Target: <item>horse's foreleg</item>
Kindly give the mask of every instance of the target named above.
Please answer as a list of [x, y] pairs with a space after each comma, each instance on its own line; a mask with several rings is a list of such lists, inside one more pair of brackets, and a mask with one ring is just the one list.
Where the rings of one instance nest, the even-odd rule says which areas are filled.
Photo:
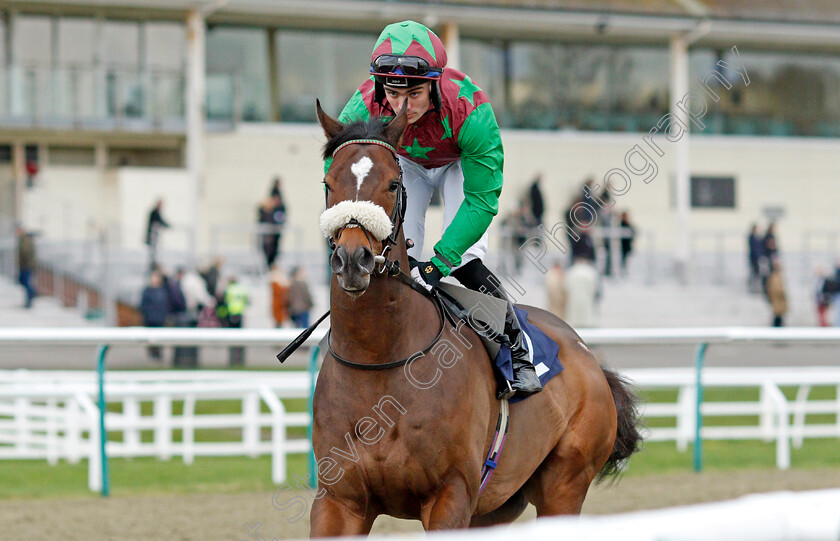
[[343, 503], [327, 495], [322, 498], [315, 500], [312, 507], [310, 519], [310, 538], [358, 535], [365, 535], [369, 533], [375, 518], [372, 513], [368, 513], [364, 516], [360, 516], [351, 512]]
[[440, 485], [434, 495], [423, 504], [421, 511], [421, 520], [425, 530], [443, 530], [465, 528], [469, 526], [471, 517], [471, 504], [466, 481], [459, 475], [455, 475]]

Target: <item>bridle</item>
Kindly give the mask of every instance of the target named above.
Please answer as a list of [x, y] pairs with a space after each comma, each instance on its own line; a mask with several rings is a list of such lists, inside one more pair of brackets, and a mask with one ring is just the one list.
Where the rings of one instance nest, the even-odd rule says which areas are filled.
[[[396, 361], [378, 364], [355, 363], [336, 354], [331, 345], [331, 329], [327, 335], [327, 346], [330, 354], [336, 361], [345, 366], [363, 370], [383, 370], [403, 366], [412, 360], [420, 357], [433, 348], [441, 338], [446, 328], [446, 319], [448, 315], [442, 302], [438, 296], [430, 294], [426, 289], [420, 286], [408, 275], [400, 269], [399, 260], [389, 260], [388, 255], [392, 247], [397, 244], [397, 240], [405, 217], [407, 195], [403, 179], [403, 171], [399, 161], [396, 149], [386, 142], [376, 139], [355, 139], [344, 142], [332, 152], [333, 158], [341, 149], [353, 144], [369, 144], [378, 145], [389, 150], [395, 161], [399, 170], [397, 200], [391, 214], [390, 219], [392, 226], [391, 234], [381, 241], [383, 245], [382, 253], [374, 257], [375, 264], [379, 267], [374, 267], [374, 272], [395, 277], [417, 291], [434, 300], [440, 320], [440, 329], [436, 337], [427, 347], [410, 357]], [[351, 226], [358, 227], [365, 234], [372, 252], [375, 252], [370, 234], [367, 230], [357, 219], [351, 218], [348, 223], [341, 227], [328, 240], [331, 250], [334, 250], [343, 230]], [[406, 245], [409, 249], [413, 244], [410, 240], [406, 240]], [[325, 208], [327, 204], [328, 192], [325, 192]]]
[[[392, 225], [391, 234], [381, 241], [383, 247], [381, 253], [374, 257], [375, 265], [374, 272], [394, 276], [400, 273], [399, 262], [388, 259], [388, 254], [396, 243], [405, 217], [406, 207], [405, 201], [407, 197], [405, 186], [403, 182], [403, 172], [396, 149], [388, 143], [377, 139], [352, 139], [339, 145], [332, 153], [333, 157], [342, 149], [353, 144], [371, 144], [380, 146], [389, 150], [399, 170], [397, 199], [391, 214], [390, 219]], [[352, 218], [342, 227], [336, 231], [333, 237], [328, 238], [330, 249], [334, 250], [342, 232], [349, 227], [358, 227], [365, 235], [372, 253], [376, 253], [369, 231], [356, 219]], [[325, 209], [327, 206], [328, 192], [325, 191]], [[407, 246], [411, 247], [414, 243], [407, 239]]]

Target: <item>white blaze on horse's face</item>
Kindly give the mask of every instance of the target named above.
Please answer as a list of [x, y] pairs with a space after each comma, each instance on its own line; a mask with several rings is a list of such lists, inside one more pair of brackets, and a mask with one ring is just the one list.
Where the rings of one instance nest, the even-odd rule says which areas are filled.
[[358, 200], [360, 189], [366, 177], [373, 166], [372, 160], [366, 156], [362, 156], [358, 161], [351, 166], [351, 172], [355, 175], [357, 183], [357, 189], [356, 200]]

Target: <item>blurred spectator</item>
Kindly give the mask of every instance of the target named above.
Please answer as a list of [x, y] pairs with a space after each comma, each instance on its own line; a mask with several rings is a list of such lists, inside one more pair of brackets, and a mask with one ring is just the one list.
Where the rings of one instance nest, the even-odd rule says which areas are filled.
[[599, 288], [597, 271], [591, 260], [583, 255], [573, 259], [573, 263], [566, 272], [566, 294], [567, 298], [566, 309], [566, 321], [575, 328], [595, 327], [595, 304]]
[[[177, 326], [193, 328], [197, 327], [201, 311], [206, 307], [215, 309], [216, 301], [208, 292], [202, 279], [196, 271], [178, 268], [177, 278], [184, 304], [184, 310], [179, 321], [175, 321]], [[199, 364], [199, 349], [195, 346], [177, 346], [174, 351], [173, 366], [181, 368], [197, 368]]]
[[784, 326], [784, 317], [788, 309], [785, 287], [781, 271], [781, 267], [778, 259], [773, 259], [770, 264], [771, 268], [770, 274], [767, 279], [766, 290], [767, 288], [767, 297], [770, 303], [774, 317], [772, 325], [776, 327]]
[[24, 307], [28, 309], [31, 308], [33, 299], [36, 295], [36, 290], [34, 282], [34, 275], [36, 263], [36, 249], [33, 237], [31, 233], [26, 232], [22, 226], [16, 227], [18, 263], [18, 282], [25, 290], [26, 299]]
[[772, 263], [778, 256], [778, 247], [775, 232], [775, 223], [770, 223], [766, 231], [763, 241], [763, 251], [762, 255], [767, 258], [768, 262], [770, 264], [772, 273]]
[[258, 211], [258, 222], [264, 228], [260, 235], [260, 241], [262, 250], [266, 260], [267, 268], [271, 268], [279, 254], [282, 237], [282, 229], [286, 221], [286, 212], [285, 205], [279, 192], [276, 195], [273, 190], [270, 198], [263, 202]]
[[748, 290], [753, 293], [760, 292], [761, 270], [760, 266], [762, 258], [764, 254], [764, 241], [759, 234], [757, 224], [752, 224], [748, 238], [749, 264], [750, 272], [748, 282]]
[[160, 232], [161, 228], [169, 228], [170, 224], [164, 220], [162, 215], [163, 199], [158, 199], [155, 204], [149, 215], [147, 227], [146, 242], [150, 249], [150, 268], [154, 268], [157, 263], [157, 254]]
[[[170, 312], [170, 296], [164, 284], [163, 275], [157, 270], [150, 272], [148, 284], [142, 292], [140, 307], [144, 326], [156, 328], [163, 327]], [[148, 351], [149, 357], [157, 361], [161, 361], [161, 348], [158, 346], [149, 346]]]
[[578, 227], [574, 227], [575, 236], [571, 237], [571, 258], [573, 262], [580, 258], [584, 258], [591, 262], [595, 261], [595, 248], [593, 240], [587, 231]]
[[505, 217], [502, 221], [502, 225], [506, 232], [505, 236], [509, 245], [508, 248], [513, 259], [515, 272], [520, 273], [523, 258], [523, 254], [520, 248], [527, 241], [531, 225], [530, 218], [530, 210], [528, 202], [522, 202], [516, 209]]
[[566, 309], [567, 297], [565, 279], [565, 272], [563, 267], [559, 261], [555, 261], [553, 265], [546, 274], [545, 281], [545, 286], [549, 303], [549, 311], [561, 319], [566, 319]]
[[292, 270], [292, 281], [289, 288], [288, 297], [289, 314], [296, 328], [308, 328], [310, 324], [310, 311], [314, 304], [306, 280], [305, 268], [297, 267]]
[[277, 328], [281, 327], [289, 318], [288, 308], [290, 284], [288, 278], [276, 263], [272, 268], [272, 271], [269, 276], [272, 298], [272, 314]]
[[529, 194], [530, 212], [533, 219], [532, 226], [540, 226], [543, 222], [543, 215], [545, 210], [544, 201], [540, 186], [542, 175], [538, 174], [534, 179], [529, 189]]
[[182, 327], [186, 326], [187, 309], [185, 297], [181, 286], [181, 282], [184, 272], [182, 268], [179, 268], [174, 276], [168, 277], [164, 274], [164, 283], [169, 294], [170, 314], [170, 325], [176, 327]]
[[219, 285], [222, 266], [224, 261], [222, 257], [218, 257], [213, 260], [210, 266], [205, 269], [200, 274], [205, 283], [207, 292], [216, 299], [217, 304], [222, 301], [223, 295], [223, 291], [221, 291]]
[[831, 303], [831, 299], [836, 287], [833, 277], [829, 277], [823, 267], [818, 266], [815, 270], [815, 280], [814, 285], [815, 303], [817, 308], [818, 324], [821, 328], [830, 326], [828, 318], [828, 313]]
[[622, 271], [626, 276], [627, 270], [627, 260], [633, 249], [633, 244], [636, 233], [635, 228], [630, 220], [628, 211], [624, 211], [621, 215], [620, 225], [622, 233], [620, 245], [621, 245], [621, 267]]
[[272, 197], [276, 196], [282, 199], [282, 189], [281, 185], [282, 181], [281, 177], [275, 176], [272, 183], [272, 187], [269, 195]]
[[182, 274], [181, 283], [181, 288], [183, 293], [186, 306], [187, 317], [190, 327], [196, 326], [199, 314], [204, 307], [215, 307], [216, 303], [215, 297], [209, 294], [204, 281], [200, 275], [195, 270], [191, 269], [187, 270], [181, 269]]
[[761, 253], [759, 265], [760, 271], [762, 292], [767, 296], [767, 280], [772, 271], [772, 262], [778, 259], [778, 247], [775, 234], [775, 224], [770, 223], [762, 239]]
[[[238, 281], [236, 277], [230, 277], [224, 293], [224, 304], [226, 327], [233, 328], [242, 328], [245, 309], [249, 303], [249, 298], [247, 290]], [[230, 355], [229, 362], [230, 366], [244, 366], [245, 362], [244, 347], [240, 346], [232, 346], [230, 349]]]
[[831, 304], [834, 310], [833, 317], [833, 323], [835, 327], [840, 327], [840, 260], [836, 264], [834, 275], [831, 288]]
[[620, 242], [620, 239], [613, 239], [612, 235], [614, 231], [613, 227], [617, 225], [614, 220], [615, 216], [613, 209], [613, 205], [608, 204], [612, 197], [608, 190], [604, 188], [600, 196], [601, 201], [607, 205], [594, 207], [597, 211], [596, 224], [602, 228], [601, 231], [608, 231], [608, 235], [603, 236], [602, 243], [605, 255], [604, 267], [603, 272], [604, 276], [612, 276], [613, 266], [613, 242]]

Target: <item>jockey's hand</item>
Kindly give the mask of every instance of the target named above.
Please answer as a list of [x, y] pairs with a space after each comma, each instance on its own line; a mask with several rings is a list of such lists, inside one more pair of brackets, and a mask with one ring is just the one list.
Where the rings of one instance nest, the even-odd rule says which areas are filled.
[[435, 288], [443, 277], [442, 273], [432, 261], [426, 261], [418, 264], [418, 265], [411, 269], [411, 276], [416, 282], [430, 292]]

